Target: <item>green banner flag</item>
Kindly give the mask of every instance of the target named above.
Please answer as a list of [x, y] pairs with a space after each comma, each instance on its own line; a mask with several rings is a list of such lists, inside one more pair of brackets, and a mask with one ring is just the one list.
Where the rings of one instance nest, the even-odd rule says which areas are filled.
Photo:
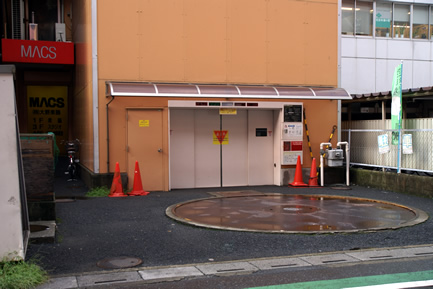
[[[392, 93], [391, 114], [391, 118], [392, 130], [396, 130], [401, 128], [402, 114], [402, 63], [396, 67], [393, 78], [392, 87]], [[399, 132], [392, 132], [392, 145], [398, 145], [398, 140]]]

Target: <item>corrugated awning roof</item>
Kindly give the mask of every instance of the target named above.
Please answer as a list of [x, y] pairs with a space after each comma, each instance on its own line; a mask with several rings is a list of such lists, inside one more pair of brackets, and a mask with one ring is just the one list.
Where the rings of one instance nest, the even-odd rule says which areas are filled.
[[[389, 99], [391, 98], [391, 91], [383, 91], [385, 92], [380, 92], [360, 94], [356, 94], [352, 95], [352, 99], [348, 102], [372, 101], [375, 101]], [[405, 97], [418, 97], [422, 98], [423, 97], [432, 96], [433, 94], [433, 87], [429, 86], [431, 87], [424, 87], [405, 89], [402, 90], [402, 96]]]
[[352, 99], [351, 95], [344, 89], [340, 88], [320, 87], [263, 86], [245, 85], [228, 85], [206, 84], [177, 84], [126, 82], [106, 82], [106, 96], [122, 96], [145, 97], [176, 97], [207, 98], [257, 98], [272, 99], [334, 99], [347, 100]]

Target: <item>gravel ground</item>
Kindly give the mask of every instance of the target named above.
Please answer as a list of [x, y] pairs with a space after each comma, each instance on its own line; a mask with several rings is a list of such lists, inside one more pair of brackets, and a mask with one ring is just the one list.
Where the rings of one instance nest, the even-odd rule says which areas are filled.
[[[433, 220], [429, 219], [424, 223], [395, 230], [383, 230], [374, 232], [326, 234], [277, 234], [229, 231], [200, 228], [176, 222], [165, 215], [166, 208], [174, 204], [195, 199], [212, 197], [209, 192], [247, 190], [254, 190], [262, 192], [290, 194], [315, 194], [352, 196], [387, 201], [423, 210], [429, 215], [433, 215], [433, 199], [419, 197], [352, 185], [351, 190], [337, 190], [330, 187], [320, 188], [292, 188], [272, 186], [259, 187], [174, 190], [170, 192], [152, 192], [146, 196], [121, 198], [100, 198], [78, 199], [73, 202], [56, 203], [57, 225], [57, 242], [52, 244], [28, 244], [27, 259], [38, 259], [43, 268], [52, 275], [73, 274], [88, 272], [105, 271], [96, 265], [99, 260], [124, 256], [140, 258], [144, 267], [161, 266], [260, 258], [350, 250], [416, 245], [433, 244]], [[57, 174], [55, 182], [56, 196], [84, 196], [87, 189], [81, 181], [67, 183], [65, 175]]]

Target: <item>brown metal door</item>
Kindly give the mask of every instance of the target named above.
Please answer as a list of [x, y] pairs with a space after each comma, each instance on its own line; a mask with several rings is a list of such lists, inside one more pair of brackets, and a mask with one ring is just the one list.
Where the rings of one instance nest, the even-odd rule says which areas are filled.
[[155, 191], [164, 190], [164, 178], [163, 155], [165, 153], [162, 149], [163, 141], [163, 121], [162, 110], [142, 109], [127, 109], [127, 159], [128, 187], [132, 189], [134, 178], [135, 162], [138, 161], [141, 174], [142, 183], [144, 191]]

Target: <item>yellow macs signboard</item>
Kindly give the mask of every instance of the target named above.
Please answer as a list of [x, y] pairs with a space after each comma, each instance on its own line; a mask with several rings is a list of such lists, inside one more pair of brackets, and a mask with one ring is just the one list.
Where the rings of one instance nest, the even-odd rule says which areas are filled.
[[28, 133], [47, 133], [52, 131], [56, 136], [58, 146], [61, 142], [61, 141], [66, 139], [68, 135], [67, 131], [68, 125], [68, 111], [67, 102], [68, 90], [67, 86], [27, 86], [27, 97], [28, 119]]

